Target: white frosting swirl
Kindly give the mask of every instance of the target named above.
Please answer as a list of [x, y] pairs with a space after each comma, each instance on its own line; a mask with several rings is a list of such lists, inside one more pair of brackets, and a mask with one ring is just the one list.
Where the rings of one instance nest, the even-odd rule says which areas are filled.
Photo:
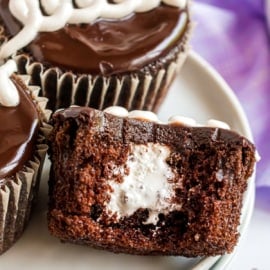
[[3, 64], [0, 68], [0, 103], [2, 106], [9, 107], [17, 106], [19, 103], [19, 94], [16, 87], [12, 81], [11, 81], [10, 77], [13, 73], [17, 71], [17, 66], [15, 62], [16, 61], [10, 60]]

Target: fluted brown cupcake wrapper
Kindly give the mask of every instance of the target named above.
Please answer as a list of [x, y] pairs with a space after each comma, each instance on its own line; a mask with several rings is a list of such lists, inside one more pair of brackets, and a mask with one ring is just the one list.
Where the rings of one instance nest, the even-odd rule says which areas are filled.
[[61, 108], [65, 108], [71, 105], [87, 106], [99, 109], [103, 109], [107, 107], [116, 105], [125, 107], [129, 110], [139, 109], [140, 110], [151, 110], [156, 111], [165, 96], [172, 81], [179, 67], [183, 62], [186, 57], [187, 52], [179, 53], [178, 61], [172, 62], [167, 68], [163, 68], [156, 72], [146, 74], [138, 73], [114, 76], [107, 77], [103, 76], [79, 75], [77, 76], [69, 72], [63, 73], [59, 68], [52, 68], [46, 69], [41, 63], [31, 63], [27, 55], [20, 55], [15, 58], [18, 64], [20, 73], [25, 73], [31, 76], [31, 83], [40, 85], [42, 89], [42, 96], [49, 98], [48, 108], [54, 110]]
[[[46, 98], [35, 98], [37, 101], [43, 115], [43, 121], [39, 133], [33, 156], [21, 170], [17, 172], [14, 176], [1, 180], [2, 183], [0, 189], [0, 254], [1, 254], [13, 245], [13, 244], [21, 235], [29, 219], [30, 212], [38, 191], [41, 171], [48, 146], [45, 143], [45, 138], [51, 131], [52, 127], [45, 122], [50, 116], [51, 111], [42, 109], [46, 106]], [[37, 96], [39, 88], [30, 86], [29, 89], [33, 97]], [[30, 79], [26, 77], [22, 80], [26, 82]]]

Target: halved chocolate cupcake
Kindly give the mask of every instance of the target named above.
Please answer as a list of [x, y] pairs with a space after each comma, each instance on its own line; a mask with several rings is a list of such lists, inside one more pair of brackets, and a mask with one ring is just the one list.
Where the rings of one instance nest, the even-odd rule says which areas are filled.
[[173, 117], [165, 124], [160, 122], [156, 115], [150, 112], [135, 111], [128, 113], [124, 108], [112, 107], [104, 112], [85, 107], [72, 107], [55, 113], [52, 119], [54, 127], [50, 137], [52, 167], [49, 184], [50, 190], [48, 220], [50, 233], [64, 241], [82, 244], [117, 252], [146, 255], [180, 255], [189, 257], [202, 256], [212, 256], [232, 252], [238, 240], [239, 234], [238, 230], [243, 196], [256, 161], [255, 146], [248, 140], [230, 129], [226, 123], [211, 120], [204, 126], [198, 125], [194, 120], [181, 117]]
[[140, 1], [136, 0], [114, 1], [54, 1], [54, 5], [48, 1], [32, 1], [31, 5], [27, 1], [1, 0], [0, 5], [0, 16], [3, 26], [2, 36], [8, 41], [0, 52], [0, 57], [5, 58], [14, 55], [18, 63], [20, 74], [31, 74], [31, 83], [42, 87], [41, 94], [49, 99], [48, 107], [53, 110], [73, 104], [101, 109], [113, 105], [120, 105], [130, 110], [137, 109], [151, 110], [156, 111], [164, 98], [177, 71], [186, 57], [191, 25], [187, 0]]
[[11, 66], [16, 67], [15, 62], [9, 62], [0, 67], [0, 138], [1, 136], [0, 145], [0, 254], [10, 248], [13, 244], [21, 235], [28, 221], [32, 206], [38, 191], [40, 174], [43, 162], [47, 149], [44, 136], [49, 132], [50, 126], [46, 123], [50, 113], [45, 108], [47, 100], [44, 98], [37, 98], [38, 87], [28, 86], [27, 82], [30, 78], [12, 75], [10, 80], [8, 74], [12, 70]]

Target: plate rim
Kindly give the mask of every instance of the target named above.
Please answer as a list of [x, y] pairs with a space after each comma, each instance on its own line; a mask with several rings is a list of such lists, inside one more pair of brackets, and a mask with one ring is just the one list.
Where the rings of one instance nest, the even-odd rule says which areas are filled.
[[[232, 253], [214, 257], [207, 257], [201, 260], [192, 270], [205, 270], [210, 268], [213, 270], [217, 270], [223, 269], [228, 266], [232, 261], [239, 248], [247, 230], [249, 226], [254, 209], [255, 195], [255, 186], [256, 166], [255, 166], [253, 174], [249, 179], [247, 190], [245, 191], [241, 213], [241, 222], [239, 226], [240, 237], [236, 246]], [[242, 106], [238, 98], [229, 85], [221, 75], [214, 67], [195, 51], [191, 50], [188, 56], [188, 60], [191, 61], [205, 72], [216, 84], [220, 86], [220, 89], [219, 89], [232, 105], [236, 111], [238, 115], [239, 120], [242, 125], [243, 134], [242, 135], [246, 137], [252, 142], [254, 141], [250, 125], [248, 119]]]
[[220, 89], [219, 89], [232, 105], [235, 110], [236, 110], [240, 120], [240, 122], [242, 125], [243, 133], [242, 135], [246, 137], [251, 141], [253, 142], [253, 137], [250, 125], [248, 119], [244, 110], [239, 100], [233, 90], [217, 70], [208, 62], [201, 56], [196, 52], [194, 50], [190, 50], [187, 60], [193, 62], [194, 65], [196, 65], [211, 78], [216, 84], [220, 86]]

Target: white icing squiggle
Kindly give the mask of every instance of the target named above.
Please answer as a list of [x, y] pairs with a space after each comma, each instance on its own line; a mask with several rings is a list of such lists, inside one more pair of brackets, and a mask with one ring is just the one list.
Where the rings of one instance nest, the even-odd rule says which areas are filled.
[[261, 159], [261, 157], [258, 151], [256, 150], [255, 154], [255, 158], [256, 162], [259, 162]]
[[[151, 122], [161, 123], [161, 122], [156, 114], [152, 112], [148, 111], [136, 110], [128, 112], [126, 109], [120, 106], [112, 106], [105, 109], [104, 112], [107, 113], [120, 117], [126, 117], [135, 119], [139, 119], [147, 121], [153, 121]], [[188, 127], [200, 127], [204, 126], [218, 128], [226, 129], [230, 130], [230, 126], [226, 123], [222, 121], [212, 119], [208, 120], [206, 124], [204, 125], [200, 124], [195, 121], [195, 119], [177, 115], [174, 116], [170, 117], [167, 124], [172, 125], [180, 125]]]
[[2, 106], [9, 107], [17, 106], [19, 103], [19, 95], [17, 90], [14, 84], [11, 80], [10, 77], [13, 73], [17, 71], [17, 66], [15, 62], [16, 61], [10, 60], [3, 64], [0, 68], [0, 103]]
[[156, 114], [152, 112], [148, 111], [135, 110], [130, 112], [129, 113], [128, 118], [139, 119], [149, 121], [155, 122], [159, 122], [159, 120]]
[[158, 122], [159, 122], [159, 120], [156, 114], [150, 111], [135, 110], [128, 112], [128, 110], [123, 107], [119, 106], [112, 106], [107, 108], [103, 111], [106, 113], [112, 114], [112, 115], [120, 117], [126, 117], [135, 119], [139, 119], [147, 121]]
[[107, 108], [103, 111], [106, 113], [112, 114], [112, 115], [120, 117], [127, 117], [129, 113], [128, 114], [128, 110], [123, 107], [119, 106], [112, 106]]
[[196, 121], [192, 118], [190, 118], [182, 116], [176, 115], [177, 116], [173, 116], [169, 118], [168, 123], [171, 124], [182, 124], [183, 126], [192, 127], [197, 126], [197, 125]]
[[72, 0], [40, 0], [42, 7], [49, 16], [43, 16], [40, 6], [39, 1], [35, 0], [9, 0], [9, 8], [13, 16], [24, 25], [23, 29], [15, 36], [5, 44], [4, 44], [0, 50], [0, 59], [5, 59], [32, 42], [36, 36], [38, 32], [51, 32], [56, 31], [64, 27], [67, 23], [71, 24], [90, 23], [94, 22], [97, 18], [120, 19], [134, 12], [144, 12], [149, 11], [159, 6], [161, 2], [176, 7], [185, 7], [187, 3], [187, 0], [115, 0], [113, 5], [106, 0], [77, 0], [76, 3], [79, 8], [75, 8]]
[[209, 119], [211, 120], [208, 120], [207, 125], [209, 127], [213, 127], [225, 129], [229, 130], [230, 128], [230, 127], [227, 123], [213, 119]]

